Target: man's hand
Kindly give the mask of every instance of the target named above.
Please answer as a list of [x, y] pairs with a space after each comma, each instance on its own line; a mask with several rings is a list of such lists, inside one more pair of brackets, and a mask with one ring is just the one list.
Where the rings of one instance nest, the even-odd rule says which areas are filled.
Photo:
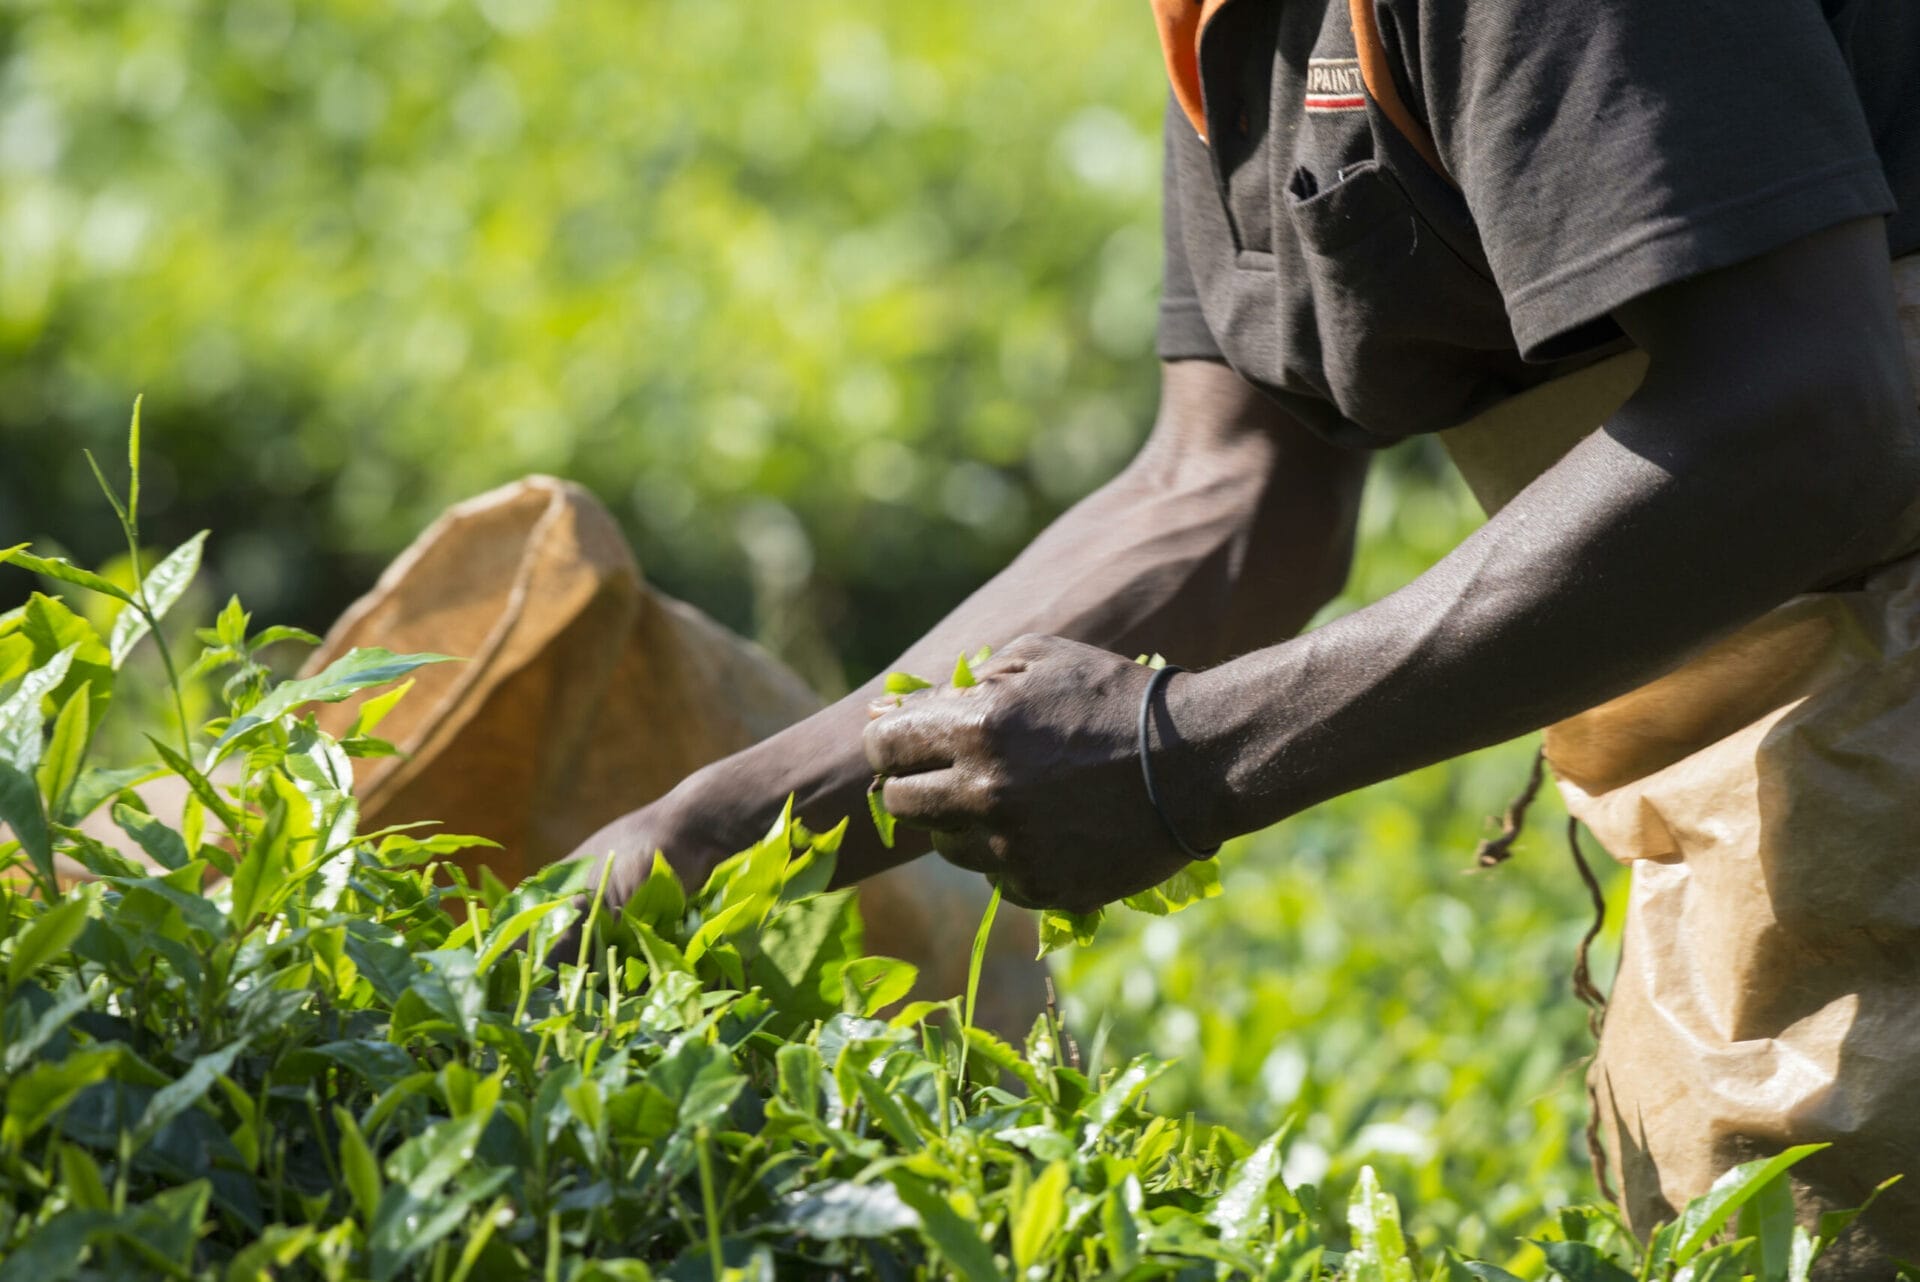
[[[976, 686], [942, 687], [876, 702], [864, 737], [868, 762], [886, 778], [883, 796], [889, 810], [900, 822], [930, 830], [935, 849], [951, 862], [999, 880], [1007, 899], [1024, 906], [1086, 912], [1164, 881], [1188, 862], [1147, 800], [1137, 753], [1137, 715], [1152, 670], [1112, 653], [1061, 638], [1029, 636], [1017, 640], [975, 670]], [[1159, 717], [1153, 746], [1157, 780], [1181, 778], [1178, 740], [1167, 735], [1168, 717]], [[1190, 839], [1211, 841], [1199, 818], [1183, 812], [1170, 816]], [[1177, 783], [1168, 804], [1179, 807]]]
[[693, 889], [703, 885], [712, 869], [734, 851], [713, 842], [711, 826], [690, 821], [679, 789], [606, 825], [582, 843], [569, 858], [589, 862], [591, 870], [587, 883], [590, 889], [599, 885], [604, 866], [606, 880], [605, 903], [616, 912], [648, 877], [656, 850], [664, 853], [683, 884]]

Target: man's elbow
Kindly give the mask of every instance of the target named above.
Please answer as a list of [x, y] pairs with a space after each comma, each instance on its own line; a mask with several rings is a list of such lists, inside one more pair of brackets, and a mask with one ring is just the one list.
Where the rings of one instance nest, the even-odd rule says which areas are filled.
[[1808, 370], [1782, 369], [1779, 384], [1768, 390], [1771, 403], [1754, 415], [1765, 425], [1740, 443], [1740, 465], [1753, 478], [1752, 513], [1757, 521], [1784, 521], [1812, 542], [1816, 560], [1828, 561], [1822, 575], [1842, 577], [1911, 549], [1920, 526], [1920, 408], [1903, 362], [1891, 362], [1878, 352], [1860, 352], [1857, 359]]

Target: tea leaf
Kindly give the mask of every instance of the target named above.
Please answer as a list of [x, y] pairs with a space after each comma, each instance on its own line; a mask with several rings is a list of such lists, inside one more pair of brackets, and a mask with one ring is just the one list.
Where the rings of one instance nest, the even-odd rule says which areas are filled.
[[11, 763], [0, 761], [0, 822], [4, 822], [49, 886], [54, 878], [53, 850], [38, 785], [32, 777]]
[[133, 599], [127, 591], [97, 573], [83, 569], [62, 558], [44, 558], [17, 550], [8, 560], [13, 564], [48, 578], [82, 587], [130, 605]]
[[886, 806], [882, 792], [886, 776], [876, 775], [866, 794], [869, 812], [876, 831], [884, 847], [890, 849], [894, 847], [897, 822]]
[[1719, 1177], [1706, 1194], [1686, 1207], [1675, 1224], [1675, 1244], [1671, 1255], [1675, 1263], [1686, 1264], [1724, 1226], [1734, 1213], [1765, 1186], [1801, 1160], [1828, 1146], [1822, 1143], [1790, 1147], [1778, 1155], [1736, 1166]]
[[918, 969], [909, 963], [891, 958], [869, 956], [856, 958], [846, 963], [841, 972], [841, 978], [853, 1006], [864, 1016], [872, 1016], [906, 996], [918, 977]]
[[64, 901], [47, 910], [16, 940], [7, 967], [7, 986], [10, 991], [16, 989], [29, 978], [55, 961], [69, 948], [86, 924], [92, 905], [91, 887], [85, 887]]
[[1268, 1190], [1280, 1178], [1281, 1150], [1288, 1128], [1283, 1126], [1233, 1168], [1219, 1197], [1206, 1217], [1227, 1245], [1238, 1247], [1250, 1242], [1265, 1228], [1270, 1214], [1267, 1202]]
[[8, 1040], [0, 1057], [0, 1073], [11, 1075], [21, 1070], [67, 1023], [73, 1016], [96, 999], [106, 986], [105, 977], [99, 977], [83, 989], [76, 978], [70, 978], [63, 986], [55, 1001], [38, 1016], [24, 1034]]
[[903, 1201], [919, 1215], [922, 1236], [942, 1259], [968, 1282], [1004, 1282], [992, 1252], [980, 1238], [971, 1223], [957, 1212], [945, 1196], [913, 1174], [897, 1169], [888, 1173], [888, 1177]]
[[411, 677], [394, 688], [365, 700], [358, 710], [349, 737], [357, 737], [371, 734], [400, 701], [413, 689], [416, 679]]
[[1540, 1249], [1554, 1273], [1570, 1282], [1634, 1282], [1632, 1274], [1625, 1271], [1596, 1246], [1581, 1242], [1537, 1241], [1533, 1244]]
[[35, 774], [43, 795], [57, 813], [64, 813], [64, 802], [78, 779], [90, 737], [90, 687], [82, 687], [70, 696], [56, 718], [45, 756]]
[[123, 1052], [119, 1045], [106, 1048], [76, 1052], [57, 1062], [36, 1061], [11, 1081], [6, 1094], [7, 1126], [15, 1143], [22, 1142], [32, 1136], [86, 1087], [109, 1076], [121, 1063]]
[[1070, 1185], [1071, 1167], [1066, 1161], [1051, 1162], [1030, 1187], [1016, 1209], [1011, 1238], [1012, 1255], [1016, 1269], [1023, 1273], [1039, 1261], [1049, 1242], [1064, 1222], [1066, 1215], [1065, 1196]]
[[141, 415], [143, 394], [136, 394], [130, 421], [128, 441], [129, 485], [125, 522], [131, 528], [137, 528], [141, 475]]
[[24, 1243], [0, 1264], [0, 1282], [40, 1282], [71, 1277], [94, 1241], [108, 1232], [117, 1222], [117, 1217], [106, 1211], [72, 1207], [57, 1214], [45, 1224], [36, 1228]]
[[282, 625], [276, 625], [264, 629], [247, 640], [246, 647], [252, 652], [286, 642], [294, 642], [315, 648], [323, 644], [322, 638], [304, 629]]
[[148, 1103], [133, 1131], [133, 1146], [137, 1149], [146, 1147], [165, 1126], [203, 1098], [219, 1077], [230, 1072], [234, 1062], [245, 1049], [247, 1042], [243, 1039], [223, 1048], [198, 1057], [178, 1079], [157, 1091]]
[[65, 681], [74, 657], [75, 647], [68, 647], [53, 655], [23, 677], [14, 692], [0, 707], [0, 762], [10, 765], [24, 775], [29, 775], [37, 768], [43, 752], [42, 727], [44, 720], [41, 702]]
[[259, 832], [248, 844], [233, 876], [230, 918], [236, 930], [248, 930], [257, 916], [266, 912], [290, 876], [293, 860], [292, 846], [299, 835], [312, 833], [304, 802], [291, 786], [275, 775], [270, 783], [274, 796]]
[[1104, 911], [1097, 909], [1090, 913], [1079, 914], [1055, 910], [1045, 910], [1038, 914], [1039, 946], [1037, 956], [1043, 958], [1052, 951], [1074, 944], [1085, 945], [1093, 943], [1104, 916]]
[[342, 1106], [334, 1105], [333, 1112], [339, 1136], [339, 1152], [342, 1175], [363, 1221], [371, 1225], [376, 1217], [383, 1192], [383, 1184], [378, 1165], [352, 1114]]
[[396, 681], [426, 664], [452, 661], [451, 656], [432, 654], [397, 655], [382, 648], [356, 648], [314, 676], [281, 683], [249, 711], [235, 719], [215, 743], [210, 760], [217, 761], [243, 736], [301, 705], [312, 702], [339, 702], [362, 690]]
[[1413, 1282], [1413, 1266], [1407, 1256], [1407, 1248], [1396, 1200], [1382, 1189], [1371, 1166], [1363, 1166], [1347, 1212], [1355, 1248], [1346, 1258], [1341, 1277], [1348, 1282]]
[[884, 1238], [921, 1227], [920, 1217], [907, 1205], [893, 1186], [885, 1183], [859, 1184], [842, 1180], [829, 1180], [792, 1193], [782, 1202], [777, 1223], [788, 1230], [817, 1241], [836, 1241], [849, 1238], [868, 1239]]
[[137, 594], [144, 602], [144, 609], [137, 604], [122, 611], [115, 620], [108, 642], [113, 667], [118, 669], [138, 642], [149, 633], [154, 619], [164, 619], [198, 573], [205, 541], [210, 533], [203, 530], [172, 551], [147, 573]]
[[64, 822], [76, 823], [94, 812], [104, 802], [125, 790], [158, 777], [164, 771], [154, 766], [135, 766], [122, 768], [91, 767], [82, 771], [68, 798], [64, 814]]
[[[194, 799], [220, 819], [230, 834], [243, 827], [238, 814], [207, 777], [177, 752], [149, 734], [148, 742], [169, 769], [188, 783], [191, 794], [190, 803]], [[183, 836], [187, 838], [189, 846], [195, 844], [190, 810], [183, 822]]]

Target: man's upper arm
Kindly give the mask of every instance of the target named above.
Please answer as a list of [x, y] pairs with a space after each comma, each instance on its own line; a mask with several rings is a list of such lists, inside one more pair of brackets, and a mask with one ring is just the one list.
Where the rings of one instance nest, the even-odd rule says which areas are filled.
[[1394, 0], [1387, 13], [1402, 20], [1391, 34], [1442, 157], [1465, 198], [1524, 355], [1545, 358], [1590, 345], [1614, 308], [1669, 284], [1750, 259], [1842, 222], [1892, 212], [1897, 204], [1844, 52], [1816, 0], [1785, 0], [1757, 5], [1741, 0], [1593, 0], [1545, 5], [1518, 0]]
[[1650, 359], [1641, 389], [1608, 430], [1640, 453], [1680, 471], [1696, 450], [1722, 459], [1723, 485], [1754, 487], [1757, 503], [1774, 502], [1777, 519], [1808, 521], [1809, 536], [1836, 540], [1839, 573], [1861, 568], [1912, 546], [1912, 505], [1920, 479], [1920, 421], [1894, 295], [1883, 222], [1865, 217], [1808, 235], [1761, 255], [1659, 288], [1621, 304], [1612, 315]]

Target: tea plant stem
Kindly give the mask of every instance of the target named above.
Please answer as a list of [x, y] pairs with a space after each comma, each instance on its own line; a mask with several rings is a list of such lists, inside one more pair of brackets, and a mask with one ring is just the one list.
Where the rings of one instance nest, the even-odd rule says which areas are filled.
[[547, 1248], [544, 1272], [545, 1282], [559, 1282], [562, 1257], [561, 1229], [559, 1211], [550, 1211], [547, 1217], [546, 1244]]
[[[183, 755], [186, 760], [192, 760], [189, 724], [185, 708], [181, 683], [159, 619], [152, 606], [139, 554], [138, 532], [134, 513], [130, 509], [123, 526], [135, 579], [135, 604], [147, 621], [153, 640], [161, 658], [174, 703]], [[137, 495], [137, 463], [136, 459], [134, 489]]]
[[705, 1217], [712, 1276], [715, 1282], [724, 1282], [725, 1267], [722, 1255], [718, 1207], [709, 1145], [710, 1131], [703, 1126], [696, 1134], [696, 1152]]
[[591, 943], [612, 865], [612, 859], [602, 860], [601, 873], [586, 917], [582, 925], [578, 955], [581, 959], [565, 1007], [569, 1016], [575, 1013], [584, 988], [586, 976], [591, 969]]

